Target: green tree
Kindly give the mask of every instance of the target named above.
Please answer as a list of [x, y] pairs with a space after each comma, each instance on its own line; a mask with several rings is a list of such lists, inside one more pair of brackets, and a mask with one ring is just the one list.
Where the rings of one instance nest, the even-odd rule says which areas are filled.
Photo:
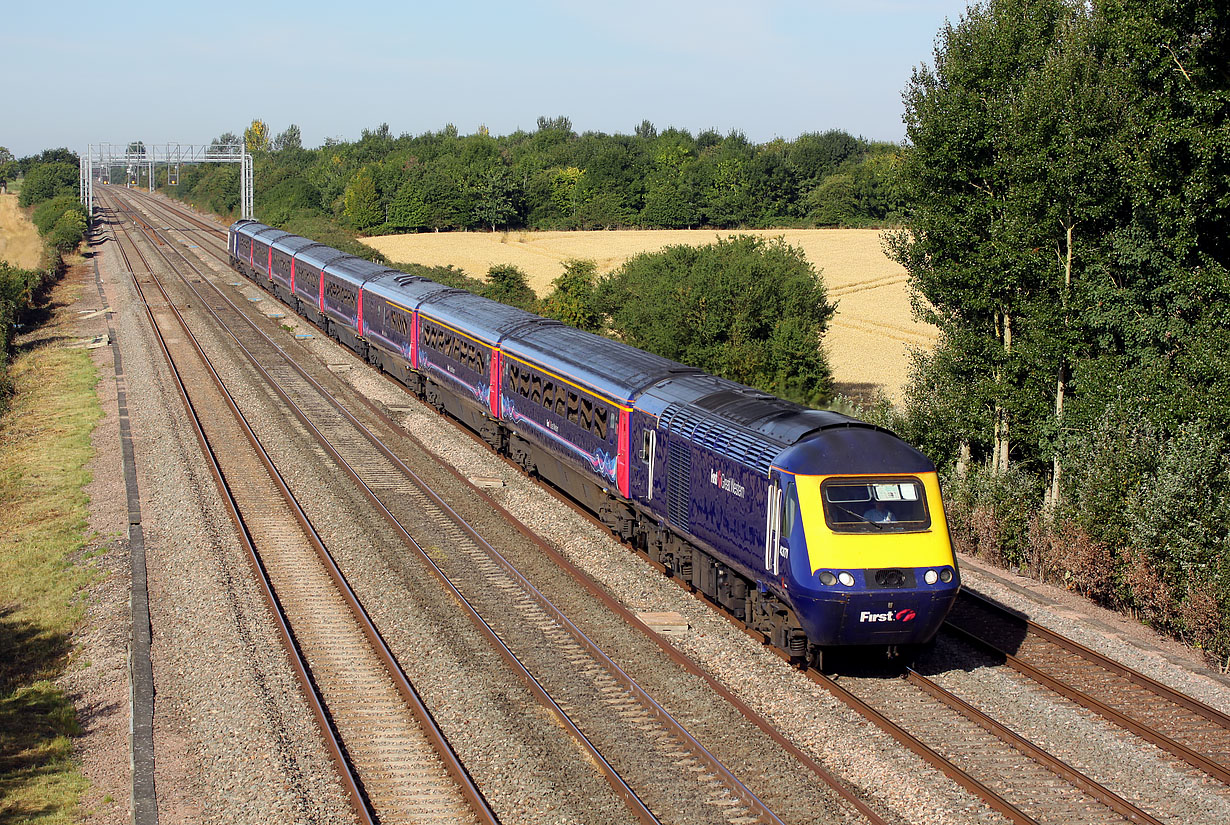
[[407, 180], [396, 193], [390, 203], [387, 223], [392, 227], [404, 230], [415, 230], [428, 227], [431, 221], [431, 212], [424, 199], [418, 180]]
[[602, 317], [596, 304], [595, 289], [597, 268], [595, 261], [584, 259], [571, 259], [564, 262], [564, 272], [552, 282], [552, 292], [544, 299], [541, 311], [545, 315], [586, 331], [601, 332]]
[[34, 166], [26, 173], [19, 199], [20, 206], [30, 206], [55, 197], [59, 195], [77, 193], [79, 186], [79, 166], [65, 162], [54, 162]]
[[537, 297], [529, 285], [527, 277], [524, 272], [514, 265], [493, 265], [488, 272], [488, 282], [480, 292], [483, 296], [502, 303], [532, 311], [537, 309]]
[[296, 124], [292, 124], [276, 137], [273, 142], [271, 147], [274, 151], [291, 150], [302, 150], [302, 145], [301, 130]]
[[0, 146], [0, 187], [17, 177], [19, 167], [11, 151], [6, 147]]
[[844, 226], [852, 222], [857, 213], [858, 205], [854, 175], [848, 172], [829, 175], [807, 195], [805, 202], [809, 219], [819, 226]]
[[61, 252], [66, 252], [76, 249], [83, 238], [87, 227], [85, 216], [78, 210], [68, 210], [63, 213], [47, 236], [47, 242]]
[[505, 169], [494, 167], [485, 171], [472, 183], [470, 189], [474, 202], [473, 213], [475, 219], [489, 226], [494, 233], [497, 226], [511, 221], [517, 214], [515, 203], [516, 189], [511, 177]]
[[832, 393], [831, 373], [820, 343], [835, 309], [828, 301], [823, 283], [800, 249], [781, 241], [748, 236], [732, 236], [703, 247], [670, 246], [660, 252], [637, 255], [599, 283], [597, 303], [614, 333], [630, 344], [803, 403], [823, 403]]
[[371, 171], [365, 167], [354, 177], [346, 188], [344, 196], [344, 214], [351, 226], [360, 232], [373, 228], [383, 222], [383, 213]]
[[942, 345], [957, 350], [941, 362], [963, 368], [951, 377], [951, 392], [961, 394], [967, 406], [958, 420], [977, 423], [976, 439], [969, 447], [990, 457], [993, 472], [1007, 471], [1015, 427], [1026, 414], [1016, 405], [1044, 395], [1040, 373], [1027, 362], [1024, 337], [1033, 331], [1022, 317], [1033, 298], [1039, 299], [1039, 264], [1045, 265], [1044, 254], [1032, 241], [1022, 201], [1046, 192], [1020, 173], [1037, 155], [1016, 138], [1014, 117], [1026, 78], [1045, 61], [1064, 7], [1062, 0], [996, 0], [985, 6], [976, 6], [957, 24], [946, 25], [937, 42], [934, 68], [917, 68], [905, 94], [907, 134], [912, 145], [902, 164], [902, 181], [910, 206], [906, 229], [892, 239], [892, 253], [908, 270], [922, 316], [942, 330]]

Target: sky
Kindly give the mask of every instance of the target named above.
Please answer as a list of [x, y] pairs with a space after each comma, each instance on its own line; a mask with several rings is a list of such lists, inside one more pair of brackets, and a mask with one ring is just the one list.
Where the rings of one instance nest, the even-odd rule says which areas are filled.
[[240, 134], [256, 117], [267, 122], [272, 136], [297, 123], [307, 148], [329, 139], [352, 140], [386, 122], [394, 135], [436, 131], [451, 123], [464, 135], [486, 127], [493, 135], [536, 129], [538, 116], [567, 116], [576, 132], [630, 133], [645, 119], [662, 129], [740, 131], [755, 143], [837, 128], [873, 140], [904, 140], [902, 93], [916, 67], [932, 63], [935, 38], [947, 20], [956, 23], [967, 6], [966, 0], [622, 0], [612, 3], [547, 0], [366, 2], [354, 7], [311, 0], [229, 4], [131, 2], [120, 5], [17, 0], [4, 13], [0, 68], [4, 91], [0, 114], [0, 142], [19, 158], [61, 145], [81, 153], [89, 143], [203, 144], [228, 131]]

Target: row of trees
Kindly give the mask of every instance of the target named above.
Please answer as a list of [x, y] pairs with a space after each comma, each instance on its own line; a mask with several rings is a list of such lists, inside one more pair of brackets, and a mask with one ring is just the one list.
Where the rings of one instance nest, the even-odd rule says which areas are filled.
[[910, 272], [919, 312], [942, 331], [939, 348], [919, 360], [899, 428], [957, 471], [958, 535], [969, 547], [1067, 582], [1104, 602], [1126, 608], [1192, 642], [1230, 657], [1230, 461], [1226, 436], [1230, 420], [1230, 7], [1207, 0], [989, 0], [940, 33], [933, 66], [917, 70], [906, 91], [909, 148], [900, 157], [897, 182], [908, 207], [892, 253]]
[[[77, 247], [84, 235], [87, 225], [86, 211], [78, 199], [77, 157], [65, 149], [48, 150], [36, 156], [15, 160], [6, 148], [0, 146], [0, 182], [7, 183], [21, 175], [22, 186], [18, 202], [23, 206], [33, 206], [32, 219], [45, 243], [44, 265], [35, 270], [22, 270], [0, 259], [0, 409], [5, 409], [10, 391], [7, 369], [11, 335], [20, 316], [32, 305], [38, 292], [64, 269], [60, 254]], [[64, 169], [71, 171], [71, 177], [64, 174]]]
[[[838, 130], [756, 145], [737, 132], [723, 136], [714, 131], [658, 130], [646, 120], [630, 134], [575, 133], [567, 117], [540, 118], [537, 130], [496, 137], [485, 131], [463, 137], [453, 126], [416, 136], [392, 136], [387, 125], [365, 131], [357, 142], [327, 141], [320, 149], [304, 149], [296, 125], [271, 139], [265, 122], [256, 120], [242, 138], [256, 157], [257, 212], [263, 221], [280, 224], [303, 212], [333, 216], [356, 231], [371, 234], [428, 230], [519, 228], [544, 229], [733, 227], [866, 225], [892, 221], [901, 209], [892, 174], [899, 146], [869, 142]], [[224, 212], [236, 207], [236, 171], [202, 165], [185, 171], [178, 194]], [[226, 133], [217, 142], [238, 142], [240, 137]]]

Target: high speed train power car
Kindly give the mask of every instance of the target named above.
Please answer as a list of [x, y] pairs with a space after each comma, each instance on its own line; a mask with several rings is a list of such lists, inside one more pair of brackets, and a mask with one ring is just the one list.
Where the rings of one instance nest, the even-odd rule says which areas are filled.
[[610, 529], [800, 661], [819, 663], [824, 648], [849, 645], [912, 646], [931, 641], [961, 586], [941, 500], [936, 468], [925, 456], [885, 430], [834, 412], [814, 410], [631, 347], [467, 292], [384, 267], [254, 221], [240, 220], [229, 229], [231, 264], [370, 363], [397, 378], [422, 399], [477, 432], [493, 449], [555, 485], [596, 514]]

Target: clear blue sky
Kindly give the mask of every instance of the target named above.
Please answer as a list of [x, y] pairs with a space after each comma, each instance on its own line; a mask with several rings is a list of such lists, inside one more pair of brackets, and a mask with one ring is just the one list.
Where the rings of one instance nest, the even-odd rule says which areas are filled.
[[329, 3], [64, 3], [53, 0], [16, 0], [2, 13], [0, 143], [19, 157], [62, 145], [78, 151], [93, 142], [203, 143], [227, 131], [239, 133], [256, 117], [267, 122], [273, 135], [295, 122], [309, 148], [329, 137], [352, 139], [386, 121], [394, 134], [434, 131], [451, 122], [465, 135], [485, 125], [494, 135], [535, 128], [538, 116], [567, 115], [576, 131], [630, 132], [645, 118], [659, 128], [741, 130], [754, 142], [836, 128], [875, 140], [903, 140], [901, 93], [916, 66], [933, 61], [934, 39], [947, 18], [955, 23], [966, 7], [964, 0], [625, 0], [614, 3], [543, 0]]

